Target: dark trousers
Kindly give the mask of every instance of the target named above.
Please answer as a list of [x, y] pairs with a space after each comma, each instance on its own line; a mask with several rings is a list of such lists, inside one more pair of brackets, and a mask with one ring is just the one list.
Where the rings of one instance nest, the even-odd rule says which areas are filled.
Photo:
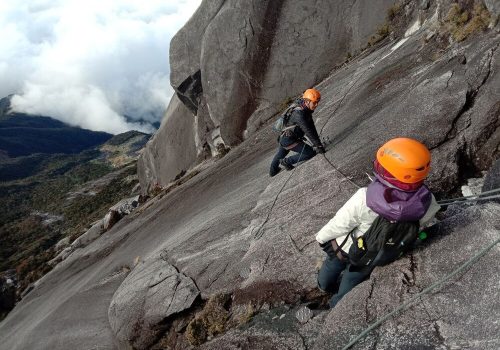
[[296, 146], [288, 150], [284, 148], [280, 145], [277, 152], [272, 161], [270, 169], [270, 176], [276, 175], [280, 170], [279, 165], [279, 161], [287, 156], [290, 151], [297, 153], [285, 159], [286, 162], [291, 165], [294, 165], [302, 161], [308, 160], [316, 155], [316, 151], [310, 146], [301, 141], [300, 140]]
[[[339, 302], [341, 298], [356, 286], [365, 280], [369, 277], [373, 268], [357, 268], [351, 265], [347, 262], [341, 261], [337, 258], [327, 257], [320, 269], [318, 276], [318, 287], [326, 292], [335, 293], [329, 301], [329, 305], [332, 309]], [[343, 271], [343, 274], [339, 283], [339, 279]]]

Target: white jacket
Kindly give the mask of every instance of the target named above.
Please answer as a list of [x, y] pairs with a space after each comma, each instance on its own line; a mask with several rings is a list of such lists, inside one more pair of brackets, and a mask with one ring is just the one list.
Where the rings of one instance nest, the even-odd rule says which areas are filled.
[[[316, 240], [321, 244], [336, 238], [338, 246], [342, 243], [348, 234], [353, 231], [355, 237], [357, 238], [363, 235], [370, 227], [373, 221], [379, 216], [366, 205], [366, 197], [367, 187], [359, 189], [337, 212], [333, 218], [316, 234]], [[435, 214], [439, 211], [440, 207], [437, 203], [435, 198], [432, 194], [432, 199], [431, 204], [424, 216], [420, 221], [420, 226], [422, 227], [433, 218]], [[353, 240], [349, 238], [342, 248], [343, 252], [348, 252]]]

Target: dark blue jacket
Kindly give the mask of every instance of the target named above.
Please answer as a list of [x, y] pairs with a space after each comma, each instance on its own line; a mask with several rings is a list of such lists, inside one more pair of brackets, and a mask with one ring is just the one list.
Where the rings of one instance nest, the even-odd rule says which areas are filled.
[[322, 146], [322, 144], [315, 126], [312, 116], [313, 111], [312, 111], [306, 107], [298, 107], [293, 110], [290, 116], [286, 125], [287, 126], [295, 125], [295, 128], [285, 134], [281, 136], [279, 141], [281, 145], [285, 148], [297, 142], [302, 140], [306, 136], [312, 142], [313, 146], [317, 147]]

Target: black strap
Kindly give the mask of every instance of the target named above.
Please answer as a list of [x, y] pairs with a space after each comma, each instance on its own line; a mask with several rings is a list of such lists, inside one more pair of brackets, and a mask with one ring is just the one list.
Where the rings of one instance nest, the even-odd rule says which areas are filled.
[[340, 245], [338, 245], [338, 246], [334, 253], [337, 254], [342, 248], [346, 243], [348, 239], [350, 234], [347, 234], [346, 237]]

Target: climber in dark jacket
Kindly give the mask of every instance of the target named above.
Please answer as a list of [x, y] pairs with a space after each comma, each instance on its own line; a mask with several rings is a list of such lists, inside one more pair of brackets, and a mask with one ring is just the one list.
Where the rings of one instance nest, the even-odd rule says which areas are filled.
[[[307, 89], [304, 93], [302, 98], [296, 101], [297, 106], [292, 112], [286, 123], [287, 130], [278, 138], [279, 146], [278, 150], [271, 164], [270, 171], [270, 177], [274, 176], [280, 172], [280, 165], [287, 170], [292, 170], [297, 163], [308, 160], [313, 157], [318, 153], [325, 153], [324, 147], [320, 139], [311, 115], [320, 101], [321, 97], [320, 92], [315, 89]], [[305, 135], [313, 145], [313, 148], [304, 142]], [[290, 151], [296, 152], [292, 156], [285, 158]]]

